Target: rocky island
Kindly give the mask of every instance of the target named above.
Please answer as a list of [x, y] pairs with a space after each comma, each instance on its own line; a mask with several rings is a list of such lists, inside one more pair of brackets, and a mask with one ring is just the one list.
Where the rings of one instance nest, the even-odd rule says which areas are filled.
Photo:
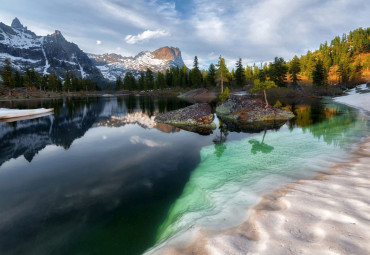
[[260, 99], [247, 96], [230, 96], [227, 101], [217, 107], [216, 112], [217, 116], [230, 128], [240, 131], [257, 132], [266, 129], [278, 128], [283, 125], [286, 121], [295, 117], [292, 112], [268, 105]]
[[155, 122], [160, 123], [168, 124], [179, 128], [198, 133], [203, 134], [211, 134], [212, 130], [216, 129], [216, 125], [213, 122], [214, 116], [209, 105], [205, 103], [201, 104], [195, 104], [181, 109], [168, 112], [160, 115], [155, 118]]

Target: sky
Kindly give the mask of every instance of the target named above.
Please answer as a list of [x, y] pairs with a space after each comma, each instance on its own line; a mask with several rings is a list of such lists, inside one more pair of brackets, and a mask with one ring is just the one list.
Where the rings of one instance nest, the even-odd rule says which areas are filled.
[[116, 53], [126, 56], [133, 56], [144, 50], [152, 51], [163, 46], [172, 46], [180, 48], [185, 63], [191, 68], [195, 54], [197, 55], [201, 67], [207, 68], [210, 63], [216, 63], [220, 55], [224, 57], [229, 68], [234, 66], [237, 59], [242, 57], [244, 65], [272, 61], [276, 55], [289, 61], [294, 55], [303, 55], [309, 50], [318, 49], [320, 43], [329, 42], [337, 35], [341, 35], [357, 28], [370, 26], [370, 0], [203, 0], [88, 0], [1, 0], [0, 13], [0, 22], [10, 25], [14, 17], [18, 17], [23, 24], [38, 35], [48, 35], [59, 29], [66, 39], [77, 44], [84, 52], [100, 54], [107, 53]]

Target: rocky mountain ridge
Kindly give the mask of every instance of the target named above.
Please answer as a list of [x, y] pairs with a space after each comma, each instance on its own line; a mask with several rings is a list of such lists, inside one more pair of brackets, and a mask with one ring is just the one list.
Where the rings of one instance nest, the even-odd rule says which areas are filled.
[[0, 22], [0, 71], [4, 65], [4, 61], [6, 58], [10, 59], [14, 69], [24, 73], [27, 68], [33, 68], [42, 75], [50, 74], [55, 72], [62, 80], [65, 76], [66, 70], [69, 70], [74, 76], [93, 80], [101, 84], [108, 81], [113, 82], [119, 76], [123, 77], [127, 72], [131, 72], [137, 77], [143, 71], [150, 69], [154, 72], [160, 71], [164, 72], [167, 69], [173, 67], [182, 67], [184, 63], [181, 56], [181, 52], [179, 48], [171, 47], [163, 47], [152, 52], [144, 51], [133, 57], [125, 57], [114, 53], [101, 55], [93, 54], [87, 54], [80, 49], [76, 44], [69, 42], [64, 38], [61, 32], [57, 30], [52, 34], [45, 36], [38, 36], [21, 24], [18, 18], [15, 18], [10, 26]]
[[177, 67], [181, 68], [184, 64], [181, 56], [181, 52], [179, 48], [165, 46], [152, 52], [146, 51], [141, 52], [134, 57], [125, 57], [121, 55], [112, 53], [113, 54], [102, 54], [104, 55], [88, 54], [88, 55], [94, 62], [95, 64], [100, 70], [106, 79], [111, 80], [115, 80], [119, 76], [124, 77], [125, 73], [132, 72], [136, 77], [141, 73], [139, 72], [145, 71], [149, 68], [154, 72], [160, 71], [163, 72], [167, 69], [173, 67]]
[[74, 75], [78, 77], [86, 78], [100, 82], [104, 79], [98, 68], [93, 63], [90, 59], [76, 44], [69, 42], [65, 39], [60, 31], [56, 30], [53, 34], [45, 36], [38, 36], [34, 33], [23, 26], [19, 20], [15, 18], [10, 27], [0, 22], [0, 68], [4, 65], [4, 61], [7, 57], [11, 60], [13, 67], [23, 73], [28, 68], [34, 68], [38, 73], [45, 74], [56, 73], [62, 79], [64, 76], [67, 69]]

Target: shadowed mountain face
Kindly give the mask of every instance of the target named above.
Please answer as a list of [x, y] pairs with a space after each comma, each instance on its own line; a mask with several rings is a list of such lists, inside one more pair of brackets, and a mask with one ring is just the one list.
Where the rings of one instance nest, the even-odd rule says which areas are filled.
[[23, 73], [27, 68], [34, 68], [38, 73], [45, 74], [56, 73], [59, 77], [63, 78], [67, 69], [77, 77], [87, 78], [99, 82], [103, 80], [103, 76], [90, 59], [76, 44], [67, 41], [63, 36], [61, 32], [56, 30], [53, 34], [45, 36], [38, 36], [23, 26], [19, 20], [15, 18], [10, 27], [0, 22], [0, 70], [4, 64], [4, 60], [8, 58], [11, 60], [13, 67]]

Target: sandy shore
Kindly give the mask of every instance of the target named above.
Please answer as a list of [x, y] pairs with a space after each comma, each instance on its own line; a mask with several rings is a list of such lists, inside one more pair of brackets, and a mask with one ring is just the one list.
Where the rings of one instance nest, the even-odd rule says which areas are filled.
[[192, 244], [186, 246], [168, 247], [161, 251], [161, 254], [252, 254], [357, 254], [370, 254], [370, 136], [363, 143], [359, 144], [357, 150], [352, 153], [353, 157], [346, 162], [338, 163], [330, 169], [329, 174], [318, 174], [314, 180], [303, 180], [289, 184], [264, 196], [260, 203], [251, 209], [250, 215], [247, 221], [240, 225], [223, 231], [199, 230], [193, 238]]

